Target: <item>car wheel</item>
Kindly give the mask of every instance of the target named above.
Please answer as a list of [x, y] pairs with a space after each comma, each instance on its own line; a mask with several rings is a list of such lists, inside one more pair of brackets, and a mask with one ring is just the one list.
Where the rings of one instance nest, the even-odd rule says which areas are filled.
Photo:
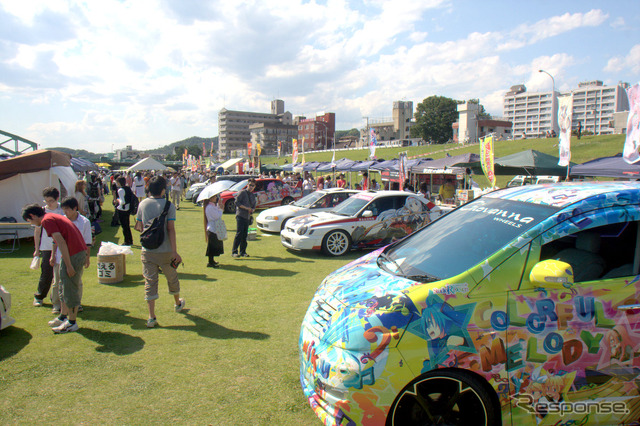
[[224, 212], [229, 213], [234, 213], [236, 209], [235, 206], [235, 201], [232, 199], [230, 199], [230, 200], [226, 202], [224, 208]]
[[286, 224], [290, 218], [286, 218], [282, 221], [281, 226], [281, 231], [285, 229]]
[[282, 201], [281, 205], [286, 205], [290, 204], [294, 201], [292, 197], [285, 197]]
[[488, 426], [502, 423], [499, 415], [499, 401], [494, 391], [481, 379], [470, 373], [454, 370], [435, 370], [422, 375], [410, 383], [397, 397], [389, 413], [386, 424], [390, 426], [413, 424], [483, 425]]
[[322, 250], [326, 255], [335, 256], [339, 256], [343, 255], [349, 251], [351, 247], [351, 240], [349, 236], [345, 231], [340, 230], [336, 230], [328, 233], [324, 238], [322, 242]]

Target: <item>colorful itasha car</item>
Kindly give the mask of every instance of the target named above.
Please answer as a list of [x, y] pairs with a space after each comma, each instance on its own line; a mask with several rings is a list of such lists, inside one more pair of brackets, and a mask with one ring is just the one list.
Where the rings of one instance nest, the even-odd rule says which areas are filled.
[[9, 316], [11, 305], [11, 295], [5, 289], [1, 284], [0, 286], [0, 330], [10, 326], [15, 322], [15, 319]]
[[366, 255], [329, 275], [319, 287], [304, 318], [299, 342], [301, 385], [314, 411], [327, 425], [372, 424], [405, 425], [409, 424], [524, 425], [637, 424], [640, 414], [640, 183], [604, 182], [526, 186], [493, 192], [460, 207], [399, 242]]
[[339, 204], [330, 211], [309, 214], [290, 219], [281, 231], [281, 244], [289, 249], [300, 250], [321, 250], [326, 254], [332, 256], [343, 255], [353, 248], [375, 248], [387, 245], [423, 227], [442, 213], [433, 203], [422, 197], [412, 193], [400, 191], [369, 191], [356, 194]]

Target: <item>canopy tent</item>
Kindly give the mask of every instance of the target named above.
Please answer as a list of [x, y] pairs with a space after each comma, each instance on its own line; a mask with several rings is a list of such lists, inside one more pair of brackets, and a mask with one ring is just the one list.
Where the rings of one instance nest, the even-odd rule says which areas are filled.
[[350, 171], [355, 172], [362, 171], [366, 171], [370, 169], [373, 165], [379, 163], [376, 161], [370, 160], [368, 161], [362, 161], [358, 162], [352, 166], [349, 170]]
[[163, 171], [168, 170], [168, 167], [162, 164], [156, 160], [151, 157], [148, 157], [141, 160], [133, 165], [126, 170], [129, 171], [141, 171], [148, 170]]
[[270, 171], [278, 172], [284, 169], [280, 166], [275, 164], [262, 164], [260, 167], [261, 172], [272, 172]]
[[[495, 173], [498, 175], [519, 175], [521, 174], [538, 175], [567, 176], [567, 167], [558, 165], [559, 158], [557, 157], [534, 150], [527, 150], [503, 157], [495, 159]], [[576, 163], [571, 163], [570, 166], [573, 167]]]
[[[21, 210], [25, 205], [33, 203], [42, 203], [42, 191], [45, 187], [52, 186], [60, 190], [61, 196], [74, 193], [74, 189], [77, 178], [76, 174], [70, 166], [71, 155], [62, 152], [49, 150], [38, 150], [9, 159], [0, 162], [0, 208], [0, 217], [12, 217], [22, 223]], [[33, 236], [33, 231], [28, 229], [18, 231], [19, 238]]]
[[351, 167], [357, 163], [356, 161], [345, 158], [335, 161], [335, 167], [329, 162], [320, 166], [315, 170], [324, 172], [327, 171], [333, 171], [335, 168], [335, 171], [349, 171]]
[[617, 155], [610, 157], [604, 157], [596, 159], [574, 166], [570, 170], [570, 176], [575, 177], [579, 176], [592, 177], [604, 177], [619, 178], [640, 179], [640, 163], [629, 164], [622, 158], [622, 154], [618, 153]]
[[243, 158], [234, 158], [236, 159], [232, 159], [228, 160], [220, 165], [218, 168], [220, 168], [220, 167], [225, 171], [226, 171], [236, 166], [238, 163], [243, 161]]
[[98, 166], [91, 161], [79, 158], [71, 158], [70, 165], [75, 172], [79, 172], [96, 171], [98, 170]]
[[413, 173], [424, 173], [426, 169], [442, 169], [454, 167], [478, 167], [480, 163], [480, 155], [473, 153], [464, 154], [453, 156], [447, 156], [443, 158], [434, 160], [423, 159], [409, 169]]

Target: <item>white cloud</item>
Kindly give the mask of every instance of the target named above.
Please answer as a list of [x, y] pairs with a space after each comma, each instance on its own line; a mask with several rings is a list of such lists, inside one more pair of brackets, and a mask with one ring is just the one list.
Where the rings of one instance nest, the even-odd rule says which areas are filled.
[[624, 57], [615, 57], [609, 60], [604, 70], [608, 72], [619, 72], [625, 70], [631, 70], [636, 74], [640, 73], [640, 43], [632, 47], [628, 55]]

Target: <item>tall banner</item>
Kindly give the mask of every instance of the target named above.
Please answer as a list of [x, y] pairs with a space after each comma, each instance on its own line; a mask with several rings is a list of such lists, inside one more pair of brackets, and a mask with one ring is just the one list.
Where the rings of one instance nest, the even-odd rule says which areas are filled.
[[571, 156], [570, 145], [572, 125], [572, 96], [558, 97], [559, 107], [558, 111], [559, 137], [559, 160], [558, 165], [563, 166], [568, 166], [570, 162]]
[[282, 141], [277, 141], [277, 157], [280, 158], [281, 154]]
[[493, 135], [488, 135], [483, 138], [480, 144], [480, 148], [481, 164], [483, 172], [489, 181], [492, 187], [495, 187], [496, 177], [494, 171], [494, 160], [493, 139]]
[[407, 156], [405, 152], [399, 154], [399, 178], [400, 190], [404, 190], [404, 183], [406, 178], [407, 178], [406, 166]]
[[207, 155], [206, 146], [205, 148], [205, 143], [203, 140], [202, 145], [203, 145], [202, 148], [202, 155], [203, 157]]
[[214, 148], [214, 144], [212, 140], [211, 145], [210, 152], [209, 156], [213, 157]]
[[335, 150], [334, 148], [331, 162], [331, 167], [334, 168], [336, 167], [335, 158]]
[[252, 143], [250, 142], [248, 143], [247, 144], [247, 154], [250, 158], [251, 157], [253, 156], [252, 149]]
[[302, 165], [306, 164], [305, 163], [305, 139], [303, 136], [302, 141]]
[[297, 139], [293, 139], [292, 142], [293, 146], [292, 147], [292, 164], [296, 164], [298, 161], [298, 146]]
[[369, 138], [370, 136], [370, 147], [369, 145], [370, 153], [370, 158], [373, 159], [375, 158], [375, 152], [376, 148], [377, 140], [374, 129], [372, 129], [374, 128], [370, 129], [370, 133]]
[[629, 110], [626, 133], [626, 138], [623, 153], [623, 157], [626, 162], [630, 164], [634, 163], [640, 160], [640, 156], [638, 152], [640, 145], [640, 84], [636, 84], [627, 89], [627, 94], [629, 102]]

